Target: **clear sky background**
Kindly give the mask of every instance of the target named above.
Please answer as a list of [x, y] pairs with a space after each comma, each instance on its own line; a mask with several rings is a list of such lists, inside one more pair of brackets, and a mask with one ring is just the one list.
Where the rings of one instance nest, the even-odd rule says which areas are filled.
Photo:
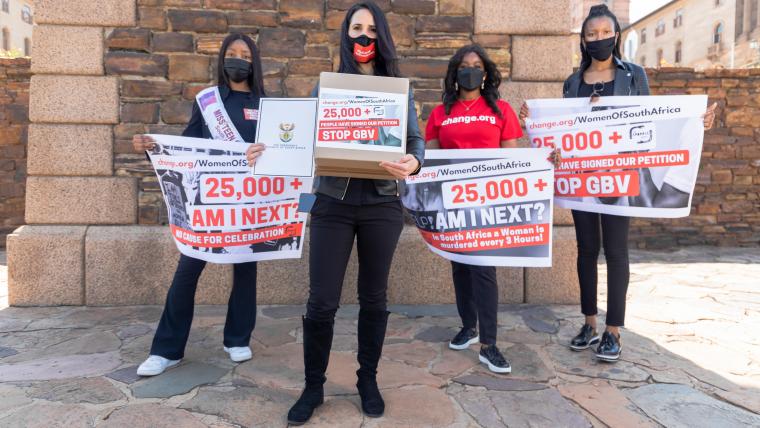
[[638, 21], [641, 18], [652, 12], [658, 8], [669, 2], [671, 0], [631, 0], [630, 5], [630, 15], [631, 23]]

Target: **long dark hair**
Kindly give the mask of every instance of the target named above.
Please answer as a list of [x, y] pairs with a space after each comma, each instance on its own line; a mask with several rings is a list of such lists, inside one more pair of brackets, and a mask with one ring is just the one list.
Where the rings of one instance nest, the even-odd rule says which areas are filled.
[[251, 56], [253, 73], [248, 77], [247, 81], [252, 94], [258, 97], [262, 97], [266, 96], [264, 88], [262, 67], [259, 51], [254, 41], [247, 35], [239, 33], [230, 33], [224, 40], [220, 48], [217, 67], [218, 72], [217, 83], [221, 86], [230, 86], [230, 81], [224, 70], [224, 63], [226, 51], [233, 42], [240, 40], [247, 44], [251, 52]]
[[374, 73], [379, 76], [396, 77], [400, 76], [395, 46], [386, 17], [380, 8], [372, 1], [355, 3], [347, 12], [341, 26], [341, 30], [340, 63], [338, 72], [343, 73], [356, 74], [360, 74], [358, 66], [353, 56], [353, 44], [348, 35], [350, 22], [353, 15], [360, 9], [367, 9], [373, 16], [377, 36], [376, 45], [376, 55], [374, 59]]
[[472, 44], [460, 48], [451, 58], [449, 62], [444, 84], [443, 102], [446, 114], [450, 114], [451, 109], [458, 99], [458, 92], [456, 84], [458, 69], [465, 56], [470, 53], [474, 53], [479, 56], [483, 63], [486, 76], [483, 86], [480, 91], [487, 104], [492, 110], [496, 114], [501, 117], [502, 113], [497, 104], [500, 97], [499, 88], [501, 81], [501, 74], [496, 65], [490, 58], [484, 49], [479, 44]]
[[613, 21], [617, 39], [613, 52], [613, 56], [619, 59], [621, 58], [621, 53], [620, 48], [622, 32], [621, 27], [616, 16], [609, 9], [605, 4], [591, 6], [588, 16], [584, 20], [581, 28], [580, 39], [580, 48], [582, 56], [581, 61], [580, 68], [583, 72], [590, 66], [592, 59], [590, 55], [583, 45], [587, 23], [593, 19], [603, 17], [608, 17]]

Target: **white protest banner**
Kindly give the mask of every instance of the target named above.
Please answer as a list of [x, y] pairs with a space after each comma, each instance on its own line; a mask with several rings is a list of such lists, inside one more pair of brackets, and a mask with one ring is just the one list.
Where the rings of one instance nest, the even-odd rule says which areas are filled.
[[311, 190], [312, 177], [252, 176], [244, 153], [249, 144], [163, 135], [150, 135], [157, 143], [156, 149], [149, 154], [168, 208], [171, 233], [180, 252], [188, 256], [214, 263], [235, 263], [277, 259], [300, 258], [302, 252], [306, 213], [297, 212], [300, 194]]
[[544, 267], [551, 266], [552, 232], [553, 166], [547, 159], [550, 149], [464, 149], [460, 150], [431, 150], [426, 152], [425, 164], [420, 173], [407, 179], [402, 194], [403, 204], [414, 219], [419, 231], [431, 251], [449, 260], [474, 265]]
[[583, 211], [625, 216], [674, 218], [688, 216], [700, 161], [704, 132], [702, 117], [708, 104], [706, 95], [681, 96], [602, 97], [594, 103], [585, 98], [529, 100], [530, 118], [526, 120], [526, 127], [533, 147], [561, 148], [563, 160], [555, 175], [555, 194], [558, 206]]

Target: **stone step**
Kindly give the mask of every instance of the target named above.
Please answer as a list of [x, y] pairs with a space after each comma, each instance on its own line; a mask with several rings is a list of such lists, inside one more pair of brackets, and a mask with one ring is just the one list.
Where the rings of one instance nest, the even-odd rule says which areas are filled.
[[[14, 306], [89, 305], [100, 306], [162, 304], [175, 269], [179, 255], [166, 226], [57, 226], [27, 225], [20, 228], [8, 237], [9, 289], [9, 303]], [[388, 299], [391, 304], [438, 304], [455, 302], [449, 262], [429, 251], [414, 227], [407, 225], [404, 229], [395, 255], [389, 281]], [[575, 271], [575, 239], [572, 227], [554, 226], [554, 268], [498, 268], [499, 298], [501, 303], [578, 303], [578, 289]], [[258, 265], [258, 304], [304, 304], [308, 295], [308, 240], [307, 238], [302, 259], [263, 262]], [[232, 281], [232, 266], [210, 264], [201, 277], [196, 298], [198, 304], [223, 304], [227, 302]], [[345, 277], [341, 303], [356, 303], [357, 256], [354, 249]]]

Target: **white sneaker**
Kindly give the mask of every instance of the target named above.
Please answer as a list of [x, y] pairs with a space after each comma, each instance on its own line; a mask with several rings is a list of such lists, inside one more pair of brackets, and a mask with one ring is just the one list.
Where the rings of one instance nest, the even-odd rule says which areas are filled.
[[252, 352], [250, 347], [224, 347], [224, 351], [228, 353], [232, 361], [237, 362], [241, 362], [249, 360], [252, 358]]
[[142, 376], [153, 376], [161, 374], [167, 369], [179, 364], [180, 360], [170, 360], [157, 355], [151, 355], [137, 368], [137, 375]]

